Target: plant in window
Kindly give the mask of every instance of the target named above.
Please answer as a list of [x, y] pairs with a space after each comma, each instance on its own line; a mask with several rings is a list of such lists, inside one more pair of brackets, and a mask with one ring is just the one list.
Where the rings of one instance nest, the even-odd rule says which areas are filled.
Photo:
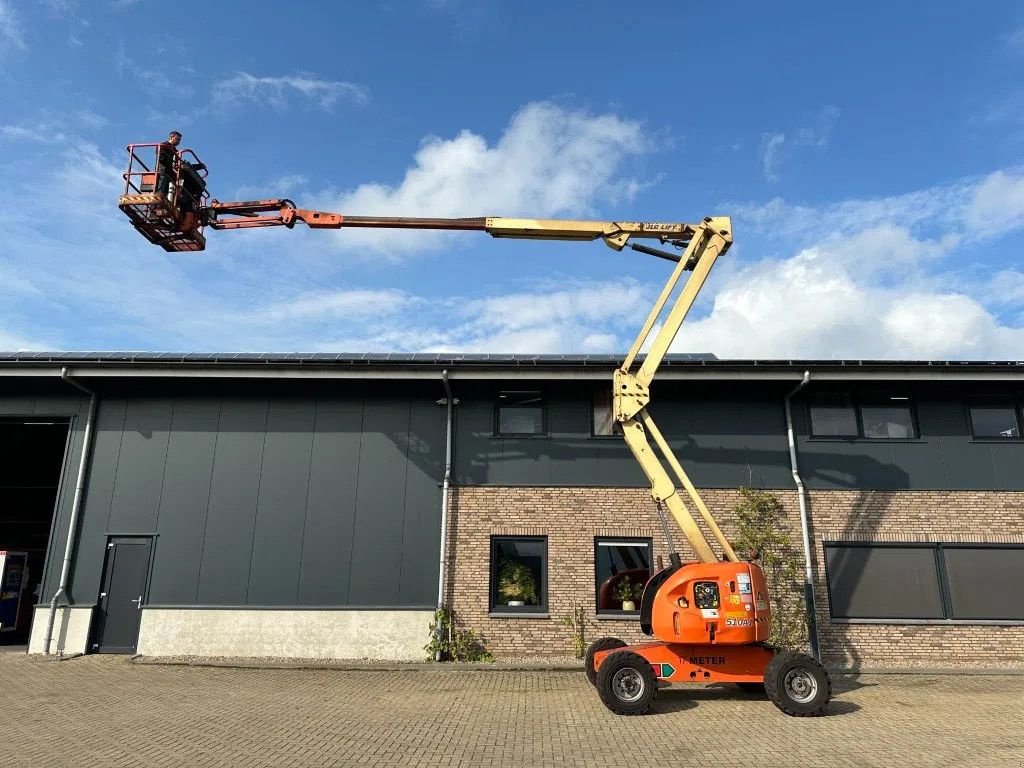
[[770, 644], [782, 648], [800, 649], [805, 646], [808, 636], [808, 619], [801, 590], [802, 556], [794, 549], [790, 537], [785, 533], [786, 517], [781, 501], [775, 495], [754, 489], [742, 488], [742, 502], [732, 509], [738, 523], [739, 532], [734, 549], [757, 561], [763, 570], [769, 595], [772, 615]]
[[534, 605], [539, 604], [536, 581], [533, 571], [523, 563], [517, 560], [508, 559], [501, 562], [499, 566], [498, 585], [498, 593], [503, 605], [513, 606]]
[[629, 576], [625, 576], [617, 581], [613, 590], [613, 597], [622, 603], [622, 609], [629, 611], [636, 610], [635, 599], [641, 597], [643, 592], [643, 585], [633, 581]]

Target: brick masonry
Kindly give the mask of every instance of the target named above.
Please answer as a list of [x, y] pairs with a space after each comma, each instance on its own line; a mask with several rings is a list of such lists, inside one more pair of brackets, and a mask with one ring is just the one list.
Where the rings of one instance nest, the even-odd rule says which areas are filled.
[[[487, 646], [497, 657], [562, 656], [571, 653], [571, 630], [561, 623], [578, 602], [592, 622], [587, 628], [587, 640], [610, 634], [629, 642], [645, 640], [635, 620], [597, 620], [594, 590], [594, 538], [600, 536], [641, 536], [653, 539], [654, 555], [667, 561], [668, 548], [653, 504], [646, 489], [563, 487], [462, 487], [451, 490], [447, 598], [462, 625], [483, 633]], [[1024, 542], [1024, 493], [967, 491], [814, 491], [809, 496], [818, 624], [824, 662], [838, 667], [917, 667], [1024, 668], [1024, 626], [857, 624], [832, 623], [829, 619], [822, 542], [830, 540], [883, 541]], [[548, 537], [548, 617], [496, 618], [489, 615], [489, 575], [491, 535], [543, 535]], [[701, 495], [730, 539], [736, 534], [730, 510], [741, 499], [737, 490], [705, 489]], [[787, 511], [791, 533], [798, 548], [800, 539], [798, 496], [795, 491], [775, 491]], [[690, 555], [677, 527], [670, 521], [670, 530], [685, 560]]]

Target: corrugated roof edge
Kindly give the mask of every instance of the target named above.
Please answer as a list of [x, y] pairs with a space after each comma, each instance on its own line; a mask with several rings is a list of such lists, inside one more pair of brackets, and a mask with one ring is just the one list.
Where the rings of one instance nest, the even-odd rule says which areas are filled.
[[[248, 353], [243, 352], [195, 353], [128, 351], [86, 352], [25, 352], [0, 352], [0, 367], [15, 367], [50, 364], [75, 365], [147, 366], [220, 367], [348, 367], [361, 366], [382, 368], [455, 366], [501, 368], [543, 367], [564, 368], [606, 367], [619, 365], [624, 355], [608, 354], [457, 354], [422, 353]], [[869, 367], [875, 369], [919, 368], [1024, 368], [1024, 361], [959, 360], [797, 359], [719, 359], [711, 353], [684, 353], [665, 356], [664, 366], [730, 368], [846, 368]]]

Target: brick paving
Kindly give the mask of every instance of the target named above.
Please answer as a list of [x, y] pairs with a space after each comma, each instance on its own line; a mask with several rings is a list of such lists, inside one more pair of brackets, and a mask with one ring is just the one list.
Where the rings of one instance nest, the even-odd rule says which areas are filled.
[[706, 766], [940, 766], [953, 765], [1024, 766], [1023, 677], [895, 675], [837, 678], [831, 716], [814, 719], [787, 718], [765, 700], [725, 687], [663, 689], [650, 716], [621, 718], [606, 711], [580, 671], [410, 671], [302, 669], [241, 669], [138, 664], [123, 656], [91, 656], [61, 661], [4, 653], [0, 657], [0, 766], [19, 766], [399, 766]]

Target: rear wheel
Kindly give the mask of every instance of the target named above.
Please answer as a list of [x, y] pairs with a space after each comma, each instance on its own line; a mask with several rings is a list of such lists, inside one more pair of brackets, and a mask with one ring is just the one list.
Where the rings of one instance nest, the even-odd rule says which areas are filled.
[[617, 638], [607, 637], [596, 639], [587, 649], [585, 655], [585, 669], [587, 677], [592, 685], [596, 685], [597, 672], [594, 668], [594, 657], [597, 652], [602, 651], [625, 647], [626, 643]]
[[602, 664], [597, 673], [596, 687], [602, 701], [609, 710], [619, 715], [638, 715], [646, 713], [650, 709], [657, 690], [657, 681], [651, 664], [640, 655], [630, 651], [617, 651], [610, 654]]
[[831, 697], [831, 681], [827, 671], [818, 661], [804, 654], [791, 651], [781, 651], [768, 664], [765, 673], [765, 689], [770, 700], [783, 712], [792, 716], [816, 716], [823, 713]]

